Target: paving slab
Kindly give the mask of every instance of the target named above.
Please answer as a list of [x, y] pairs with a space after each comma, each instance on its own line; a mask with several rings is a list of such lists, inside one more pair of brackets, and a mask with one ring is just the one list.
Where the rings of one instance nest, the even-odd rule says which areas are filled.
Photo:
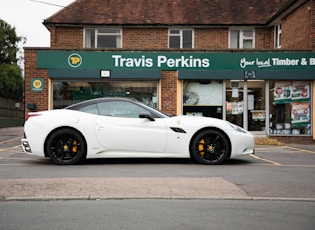
[[0, 197], [5, 200], [15, 197], [24, 198], [30, 198], [39, 197], [43, 198], [74, 197], [78, 197], [108, 199], [131, 198], [193, 198], [203, 199], [212, 198], [247, 198], [248, 196], [244, 190], [232, 183], [220, 177], [214, 177], [210, 178], [59, 178], [37, 179], [26, 179], [0, 180]]

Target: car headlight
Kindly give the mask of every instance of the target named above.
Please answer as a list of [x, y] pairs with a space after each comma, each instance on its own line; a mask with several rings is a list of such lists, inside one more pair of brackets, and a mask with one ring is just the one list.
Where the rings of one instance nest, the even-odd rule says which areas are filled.
[[235, 130], [239, 132], [246, 133], [247, 133], [247, 131], [240, 127], [236, 125], [229, 122], [229, 125]]

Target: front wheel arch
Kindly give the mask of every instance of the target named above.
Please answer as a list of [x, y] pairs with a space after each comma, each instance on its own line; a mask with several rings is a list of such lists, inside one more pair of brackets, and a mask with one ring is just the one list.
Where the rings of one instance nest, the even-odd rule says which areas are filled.
[[69, 130], [78, 134], [82, 139], [83, 143], [85, 147], [85, 152], [82, 158], [83, 158], [82, 160], [86, 158], [88, 146], [87, 145], [86, 139], [82, 133], [78, 130], [72, 127], [66, 126], [61, 126], [63, 127], [59, 127], [51, 131], [47, 136], [45, 140], [44, 147], [44, 151], [45, 157], [50, 157], [50, 156], [47, 151], [47, 148], [48, 142], [51, 136], [55, 134], [55, 133], [60, 131], [61, 130]]
[[206, 131], [215, 131], [220, 133], [227, 141], [228, 149], [229, 149], [228, 153], [225, 158], [225, 159], [230, 158], [232, 150], [232, 146], [231, 141], [228, 135], [222, 130], [218, 128], [214, 127], [208, 127], [201, 129], [196, 132], [192, 137], [190, 141], [189, 148], [190, 155], [191, 159], [194, 159], [193, 152], [193, 147], [194, 141], [198, 135]]

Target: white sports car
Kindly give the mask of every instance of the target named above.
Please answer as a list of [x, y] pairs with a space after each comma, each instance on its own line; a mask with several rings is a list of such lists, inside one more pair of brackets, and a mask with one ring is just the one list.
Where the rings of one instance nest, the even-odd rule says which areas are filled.
[[98, 98], [72, 105], [63, 109], [29, 113], [24, 126], [25, 137], [21, 141], [23, 149], [26, 153], [43, 157], [49, 157], [53, 163], [65, 165], [81, 163], [85, 158], [153, 157], [192, 158], [202, 164], [219, 164], [227, 158], [232, 158], [254, 153], [254, 138], [252, 134], [241, 128], [224, 120], [206, 117], [184, 116], [170, 116], [158, 110], [152, 108], [132, 99], [122, 98]]

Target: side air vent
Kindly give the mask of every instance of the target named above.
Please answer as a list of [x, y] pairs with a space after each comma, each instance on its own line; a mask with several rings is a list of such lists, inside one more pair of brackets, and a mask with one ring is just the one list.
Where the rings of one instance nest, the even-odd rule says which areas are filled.
[[170, 130], [171, 128], [174, 132], [181, 133], [186, 133], [183, 129], [176, 127], [170, 127]]

